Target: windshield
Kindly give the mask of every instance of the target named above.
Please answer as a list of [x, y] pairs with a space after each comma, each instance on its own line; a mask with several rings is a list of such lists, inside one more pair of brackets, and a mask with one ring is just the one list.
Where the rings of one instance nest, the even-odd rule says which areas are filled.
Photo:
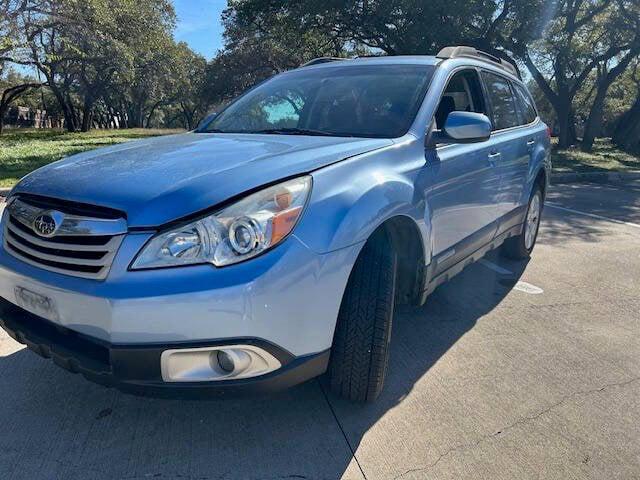
[[428, 65], [371, 65], [367, 66], [339, 66], [316, 69], [301, 69], [274, 77], [245, 94], [218, 115], [203, 131], [225, 133], [261, 133], [393, 138], [401, 136], [408, 131], [423, 98], [435, 67]]

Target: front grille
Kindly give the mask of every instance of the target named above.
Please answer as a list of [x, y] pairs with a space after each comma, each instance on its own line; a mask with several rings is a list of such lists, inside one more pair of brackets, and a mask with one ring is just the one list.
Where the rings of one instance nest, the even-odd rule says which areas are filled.
[[[61, 209], [58, 202], [51, 204], [51, 208], [41, 199], [37, 202], [31, 202], [30, 199], [17, 198], [11, 200], [4, 215], [3, 246], [7, 252], [25, 262], [52, 271], [68, 275], [99, 280], [105, 279], [126, 231], [126, 223], [123, 218], [86, 217], [76, 215], [77, 209]], [[34, 223], [36, 218], [44, 214], [55, 216], [61, 222], [53, 236], [42, 236], [35, 230]]]

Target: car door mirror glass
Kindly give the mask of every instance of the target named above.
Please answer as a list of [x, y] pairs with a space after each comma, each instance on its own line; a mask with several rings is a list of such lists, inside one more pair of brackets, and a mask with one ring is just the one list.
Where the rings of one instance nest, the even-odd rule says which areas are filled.
[[454, 111], [448, 115], [443, 129], [443, 132], [450, 143], [472, 143], [485, 141], [489, 139], [491, 133], [492, 125], [490, 120], [485, 114], [458, 111]]

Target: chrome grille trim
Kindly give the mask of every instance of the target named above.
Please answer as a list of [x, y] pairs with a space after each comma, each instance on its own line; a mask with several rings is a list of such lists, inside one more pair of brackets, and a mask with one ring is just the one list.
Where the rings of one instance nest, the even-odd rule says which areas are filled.
[[[2, 218], [3, 228], [3, 246], [6, 252], [26, 263], [43, 269], [71, 276], [97, 280], [102, 280], [106, 278], [127, 230], [126, 220], [122, 218], [118, 219], [107, 219], [70, 215], [49, 209], [36, 207], [15, 197], [9, 201]], [[43, 214], [51, 214], [52, 212], [59, 213], [64, 220], [52, 237], [45, 237], [37, 233], [34, 228], [34, 220]]]
[[13, 198], [5, 207], [10, 211], [11, 216], [29, 228], [33, 228], [34, 221], [40, 215], [44, 213], [60, 213], [64, 218], [62, 225], [56, 230], [56, 236], [95, 235], [115, 235], [127, 233], [127, 224], [125, 218], [113, 219], [93, 218], [67, 214], [55, 209], [44, 209], [29, 204], [17, 198]]
[[[75, 243], [55, 243], [55, 248], [59, 250], [82, 251], [95, 251], [97, 252], [116, 249], [120, 242], [120, 238], [116, 236], [103, 245], [87, 245]], [[6, 226], [15, 235], [17, 235], [36, 245], [47, 248], [52, 248], [52, 242], [37, 237], [17, 228], [9, 221]]]

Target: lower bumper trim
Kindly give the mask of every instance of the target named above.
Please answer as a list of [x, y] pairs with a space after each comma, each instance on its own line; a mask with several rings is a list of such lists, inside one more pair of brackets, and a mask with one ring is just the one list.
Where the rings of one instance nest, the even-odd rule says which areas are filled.
[[[242, 338], [162, 344], [150, 344], [130, 345], [111, 344], [52, 323], [29, 312], [0, 297], [0, 326], [13, 338], [44, 358], [50, 358], [57, 365], [73, 373], [79, 373], [92, 382], [117, 389], [130, 394], [163, 398], [210, 398], [217, 395], [270, 392], [281, 390], [303, 382], [324, 373], [328, 366], [330, 350], [299, 357], [263, 339]], [[268, 352], [280, 361], [282, 367], [270, 373], [256, 377], [205, 382], [163, 382], [160, 368], [162, 352], [169, 349], [240, 344], [254, 345]]]

